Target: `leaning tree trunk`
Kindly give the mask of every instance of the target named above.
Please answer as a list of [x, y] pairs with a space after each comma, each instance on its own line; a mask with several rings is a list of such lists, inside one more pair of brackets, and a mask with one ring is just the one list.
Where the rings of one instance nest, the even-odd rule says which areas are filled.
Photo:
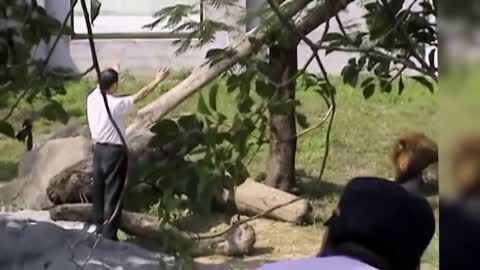
[[[266, 184], [284, 191], [289, 191], [294, 184], [295, 176], [295, 158], [297, 141], [296, 136], [296, 112], [294, 106], [289, 106], [287, 111], [269, 110], [270, 116], [269, 120], [272, 140], [270, 147], [270, 154], [268, 163]], [[295, 99], [295, 92], [296, 84], [295, 80], [291, 80], [297, 72], [297, 42], [295, 41], [287, 48], [277, 45], [271, 47], [269, 52], [270, 64], [274, 67], [280, 67], [271, 78], [271, 80], [281, 86], [276, 89], [275, 95], [275, 99], [284, 102]], [[292, 82], [288, 83], [289, 79]]]

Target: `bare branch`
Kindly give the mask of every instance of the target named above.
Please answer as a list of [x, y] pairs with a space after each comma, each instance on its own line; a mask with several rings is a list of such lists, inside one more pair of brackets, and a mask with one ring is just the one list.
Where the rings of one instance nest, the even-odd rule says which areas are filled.
[[80, 73], [76, 74], [65, 74], [59, 73], [53, 70], [50, 70], [49, 73], [55, 76], [60, 77], [64, 79], [78, 79], [83, 77], [95, 69], [93, 63], [91, 66], [84, 71]]
[[15, 110], [18, 106], [21, 101], [25, 98], [25, 96], [29, 94], [30, 90], [30, 88], [24, 90], [22, 94], [18, 97], [13, 105], [9, 110], [9, 111], [6, 116], [1, 120], [4, 121], [5, 121], [9, 119]]
[[275, 87], [278, 88], [284, 87], [288, 85], [298, 78], [301, 75], [305, 73], [307, 68], [309, 67], [314, 58], [314, 53], [311, 54], [311, 55], [304, 65], [301, 69], [301, 70], [297, 72], [297, 74], [286, 81], [279, 84], [271, 80], [264, 74], [260, 72], [259, 73], [264, 80]]
[[0, 85], [0, 90], [3, 90], [11, 86], [13, 82], [12, 81], [8, 81], [4, 83], [5, 84]]

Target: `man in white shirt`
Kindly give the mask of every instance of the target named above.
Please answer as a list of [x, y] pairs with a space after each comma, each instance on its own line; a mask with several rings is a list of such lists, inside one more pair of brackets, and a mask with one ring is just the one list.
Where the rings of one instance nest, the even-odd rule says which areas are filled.
[[94, 155], [93, 200], [92, 222], [96, 225], [96, 233], [101, 233], [105, 238], [117, 240], [118, 221], [120, 217], [120, 213], [109, 223], [104, 224], [113, 214], [123, 188], [127, 174], [127, 153], [124, 148], [120, 137], [109, 119], [104, 103], [102, 92], [106, 93], [108, 103], [112, 116], [122, 135], [125, 139], [125, 115], [134, 109], [134, 104], [145, 97], [155, 89], [168, 75], [168, 68], [160, 68], [156, 74], [155, 79], [135, 94], [123, 97], [118, 97], [114, 96], [118, 88], [118, 67], [107, 69], [101, 72], [97, 88], [90, 93], [87, 98], [87, 118], [92, 140], [94, 141]]

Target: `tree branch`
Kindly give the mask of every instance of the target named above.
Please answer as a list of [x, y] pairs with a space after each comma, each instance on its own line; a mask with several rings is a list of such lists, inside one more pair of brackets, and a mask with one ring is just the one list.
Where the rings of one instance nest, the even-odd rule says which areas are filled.
[[93, 63], [91, 66], [84, 71], [80, 73], [76, 74], [73, 73], [69, 74], [65, 74], [59, 73], [53, 70], [50, 70], [49, 73], [55, 76], [60, 77], [64, 79], [78, 79], [83, 77], [95, 69]]

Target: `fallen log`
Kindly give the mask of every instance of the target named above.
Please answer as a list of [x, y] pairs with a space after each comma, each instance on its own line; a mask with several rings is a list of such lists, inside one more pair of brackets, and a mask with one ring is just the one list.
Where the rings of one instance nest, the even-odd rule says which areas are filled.
[[[255, 181], [252, 179], [248, 179], [235, 189], [234, 202], [225, 189], [223, 193], [216, 201], [222, 204], [233, 203], [240, 214], [251, 215], [260, 214], [278, 205], [285, 205], [264, 216], [277, 220], [299, 224], [308, 220], [311, 209], [309, 202], [304, 199], [300, 199], [296, 196], [291, 194]], [[47, 194], [49, 199], [53, 204], [58, 205], [69, 203], [76, 203], [88, 201], [90, 197], [92, 187], [90, 178], [91, 176], [91, 162], [85, 164], [75, 165], [54, 177], [47, 189]], [[297, 200], [290, 204], [287, 203]]]
[[[215, 235], [197, 234], [180, 230], [168, 224], [163, 224], [154, 216], [123, 210], [119, 227], [127, 233], [144, 239], [155, 240], [168, 245], [168, 241], [175, 243], [179, 241], [190, 243], [192, 250], [192, 256], [199, 256], [220, 255], [229, 256], [240, 256], [249, 254], [253, 249], [256, 239], [255, 231], [249, 224], [242, 224], [238, 226], [233, 225], [232, 229], [225, 234], [219, 236]], [[55, 221], [71, 221], [90, 222], [91, 210], [91, 204], [65, 204], [52, 207], [49, 211], [51, 219]]]
[[[311, 210], [311, 206], [308, 201], [286, 192], [266, 185], [255, 181], [255, 180], [248, 178], [247, 180], [236, 188], [233, 198], [235, 206], [241, 214], [252, 215], [261, 214], [277, 206], [282, 206], [265, 215], [265, 216], [276, 220], [290, 222], [295, 224], [299, 224], [308, 221]], [[227, 203], [229, 199], [228, 191], [224, 191], [224, 193], [220, 199], [222, 203]]]

